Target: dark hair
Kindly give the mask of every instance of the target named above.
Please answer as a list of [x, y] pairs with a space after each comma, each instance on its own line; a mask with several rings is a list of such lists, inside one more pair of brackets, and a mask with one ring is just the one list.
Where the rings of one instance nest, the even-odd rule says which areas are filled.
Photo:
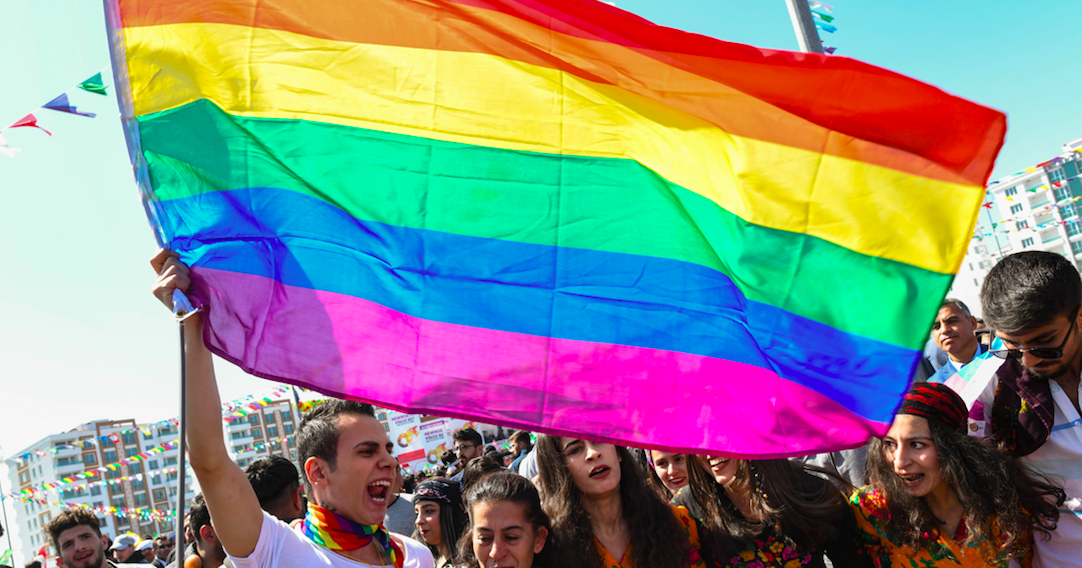
[[473, 510], [475, 506], [485, 503], [505, 501], [523, 505], [525, 519], [532, 525], [535, 534], [542, 526], [548, 533], [545, 545], [541, 552], [534, 556], [533, 567], [538, 568], [555, 568], [554, 551], [558, 549], [553, 540], [553, 532], [549, 518], [543, 510], [537, 488], [526, 478], [512, 472], [498, 472], [483, 479], [469, 489], [466, 493], [465, 501], [469, 517], [469, 522], [458, 545], [459, 554], [455, 561], [455, 565], [477, 567], [477, 560], [472, 546]]
[[509, 438], [509, 441], [513, 444], [520, 442], [524, 442], [527, 444], [531, 444], [531, 439], [529, 431], [519, 430], [514, 431]]
[[279, 456], [270, 456], [257, 459], [245, 467], [245, 473], [255, 492], [261, 507], [265, 510], [280, 509], [290, 504], [296, 490], [299, 486], [299, 473], [295, 465], [286, 458]]
[[42, 568], [42, 564], [41, 562], [36, 560], [31, 560], [33, 561], [28, 562], [25, 564], [25, 568]]
[[981, 288], [980, 297], [984, 317], [990, 327], [1005, 334], [1014, 335], [1048, 324], [1060, 316], [1072, 316], [1082, 303], [1082, 283], [1078, 272], [1070, 262], [1058, 254], [1040, 251], [1027, 251], [1010, 255], [1004, 258], [990, 270]]
[[[986, 538], [1019, 559], [1028, 551], [1025, 535], [1038, 530], [1047, 538], [1058, 522], [1059, 510], [1066, 498], [1065, 492], [1001, 447], [989, 445], [979, 439], [937, 421], [927, 420], [937, 453], [942, 479], [954, 489], [965, 511], [964, 521], [967, 529], [966, 545], [972, 545]], [[869, 447], [868, 472], [871, 483], [883, 491], [894, 527], [903, 545], [920, 549], [933, 544], [937, 533], [936, 518], [923, 498], [915, 497], [906, 488], [886, 457], [882, 440], [874, 439]], [[992, 560], [994, 546], [985, 548], [986, 560]], [[992, 538], [996, 534], [1001, 535], [1002, 541]]]
[[[806, 470], [823, 471], [784, 459], [747, 461], [739, 459], [736, 475], [730, 486], [734, 490], [748, 495], [751, 515], [763, 520], [756, 522], [749, 521], [732, 502], [725, 489], [702, 464], [699, 458], [686, 460], [689, 484], [685, 491], [701, 513], [701, 520], [704, 526], [703, 539], [705, 546], [715, 558], [727, 559], [740, 553], [747, 542], [761, 534], [768, 526], [773, 526], [777, 537], [795, 547], [801, 555], [811, 553], [816, 547], [837, 537], [843, 515], [851, 514], [842, 493], [829, 481], [809, 474]], [[833, 476], [848, 486], [842, 478]]]
[[194, 498], [191, 505], [189, 523], [195, 537], [198, 542], [202, 542], [202, 537], [200, 533], [201, 528], [211, 524], [211, 517], [209, 509], [206, 504], [203, 494], [199, 493]]
[[[458, 555], [458, 544], [467, 522], [467, 518], [462, 499], [461, 487], [459, 482], [443, 477], [435, 477], [422, 482], [417, 486], [413, 499], [414, 504], [426, 501], [436, 502], [440, 508], [439, 519], [442, 539], [448, 549], [448, 561], [452, 562]], [[411, 537], [421, 543], [427, 544], [417, 529]], [[434, 557], [438, 559], [439, 552], [436, 546], [427, 545]]]
[[[657, 568], [684, 568], [687, 564], [691, 545], [671, 508], [648, 486], [642, 471], [626, 448], [616, 446], [616, 454], [620, 460], [620, 485], [621, 513], [629, 531], [630, 541], [636, 544], [629, 549], [633, 566]], [[596, 547], [590, 518], [582, 502], [582, 496], [565, 465], [563, 453], [554, 436], [540, 435], [537, 441], [539, 480], [545, 512], [550, 516], [556, 538], [565, 545], [563, 564], [574, 568], [600, 568], [603, 562]]]
[[[296, 432], [296, 440], [301, 468], [311, 456], [326, 461], [331, 472], [337, 467], [337, 449], [340, 433], [338, 422], [338, 417], [342, 415], [355, 415], [375, 418], [375, 410], [370, 404], [336, 399], [326, 399], [304, 416]], [[311, 500], [314, 496], [311, 485], [305, 471], [304, 478], [306, 493]]]
[[53, 519], [44, 527], [44, 531], [51, 541], [58, 554], [61, 549], [58, 539], [60, 534], [65, 531], [78, 526], [85, 525], [89, 527], [94, 531], [97, 536], [101, 537], [100, 522], [94, 513], [86, 509], [80, 508], [70, 508], [63, 511]]
[[487, 455], [498, 451], [498, 449], [491, 445], [484, 445], [483, 450], [482, 455]]
[[472, 459], [463, 470], [462, 483], [463, 492], [468, 492], [472, 486], [487, 476], [497, 472], [503, 471], [502, 459], [490, 455], [486, 455], [481, 457]]
[[469, 442], [479, 447], [483, 445], [483, 438], [474, 428], [464, 428], [454, 432], [452, 437], [455, 442]]

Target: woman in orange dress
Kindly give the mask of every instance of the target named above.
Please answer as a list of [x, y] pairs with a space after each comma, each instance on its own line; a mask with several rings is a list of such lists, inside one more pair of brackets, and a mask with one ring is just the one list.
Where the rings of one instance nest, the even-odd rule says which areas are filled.
[[1029, 566], [1033, 531], [1048, 533], [1056, 524], [1066, 493], [1003, 450], [967, 435], [967, 409], [962, 399], [944, 384], [918, 383], [909, 390], [889, 431], [882, 439], [873, 441], [869, 449], [868, 472], [872, 484], [857, 491], [850, 500], [866, 545], [878, 567], [898, 566], [945, 567], [1007, 567], [1012, 559]]
[[545, 510], [551, 519], [553, 532], [561, 546], [561, 566], [575, 568], [705, 568], [699, 552], [697, 527], [685, 508], [667, 505], [649, 485], [643, 472], [625, 448], [578, 439], [541, 435], [537, 445], [540, 489]]

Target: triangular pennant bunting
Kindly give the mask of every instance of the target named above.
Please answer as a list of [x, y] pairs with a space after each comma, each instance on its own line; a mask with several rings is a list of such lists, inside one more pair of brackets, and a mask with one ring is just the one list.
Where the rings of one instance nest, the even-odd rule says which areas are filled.
[[85, 91], [102, 95], [107, 95], [106, 88], [103, 82], [101, 73], [99, 73], [79, 84], [78, 87]]
[[70, 104], [66, 94], [62, 94], [60, 95], [44, 105], [43, 108], [92, 118], [96, 117], [95, 113], [84, 112], [78, 111], [76, 107]]

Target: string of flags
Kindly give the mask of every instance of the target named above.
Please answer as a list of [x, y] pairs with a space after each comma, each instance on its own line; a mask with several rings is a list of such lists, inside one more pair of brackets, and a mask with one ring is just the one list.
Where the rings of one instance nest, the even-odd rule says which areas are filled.
[[268, 396], [255, 400], [240, 407], [235, 407], [230, 415], [223, 417], [224, 422], [230, 423], [262, 408], [273, 402], [275, 398], [279, 397], [289, 391], [288, 387], [279, 386]]
[[96, 506], [78, 503], [72, 503], [56, 501], [50, 501], [46, 499], [26, 499], [27, 502], [34, 502], [46, 507], [50, 505], [71, 508], [82, 508], [94, 512], [104, 514], [111, 514], [136, 519], [145, 520], [171, 520], [175, 518], [176, 514], [175, 510], [160, 510], [147, 508], [143, 509], [135, 508], [128, 508], [108, 506]]
[[[833, 15], [834, 6], [813, 0], [809, 0], [809, 5], [816, 28], [825, 32], [833, 34], [838, 30], [834, 23], [835, 19]], [[836, 47], [829, 47], [824, 44], [823, 49], [825, 53], [832, 54], [836, 51]]]
[[[120, 443], [125, 434], [139, 432], [148, 437], [152, 437], [154, 428], [166, 428], [180, 424], [176, 417], [157, 422], [117, 431], [106, 435], [84, 439], [76, 444], [59, 444], [48, 450], [37, 450], [9, 458], [16, 461], [20, 465], [32, 456], [48, 457], [50, 453], [54, 455], [66, 450], [77, 449], [88, 449], [105, 441], [109, 446]], [[240, 407], [250, 408], [255, 395], [248, 395], [222, 404], [223, 413], [235, 412]], [[276, 397], [288, 392], [289, 387], [279, 385], [272, 390], [270, 396]], [[271, 400], [265, 396], [258, 401], [267, 401], [261, 406], [265, 406]], [[233, 420], [225, 419], [228, 423]]]
[[53, 134], [38, 124], [38, 118], [35, 113], [42, 110], [49, 110], [91, 118], [95, 118], [97, 113], [80, 111], [69, 99], [68, 94], [75, 90], [80, 90], [90, 93], [107, 96], [107, 87], [103, 82], [102, 73], [110, 67], [106, 66], [102, 70], [27, 114], [6, 127], [0, 129], [0, 153], [12, 158], [21, 150], [10, 146], [2, 134], [8, 130], [18, 128], [35, 128], [51, 136]]

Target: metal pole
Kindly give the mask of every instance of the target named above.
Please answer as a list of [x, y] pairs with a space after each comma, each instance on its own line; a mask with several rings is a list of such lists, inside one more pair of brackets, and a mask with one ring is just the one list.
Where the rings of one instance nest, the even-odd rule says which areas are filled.
[[185, 544], [184, 523], [186, 483], [185, 475], [186, 471], [186, 366], [185, 339], [185, 323], [182, 318], [178, 323], [180, 339], [180, 412], [178, 422], [178, 432], [179, 436], [178, 449], [178, 492], [176, 502], [176, 516], [175, 520], [176, 542], [174, 549], [177, 567], [184, 567]]
[[786, 0], [787, 5], [801, 51], [807, 53], [825, 53], [807, 0]]

